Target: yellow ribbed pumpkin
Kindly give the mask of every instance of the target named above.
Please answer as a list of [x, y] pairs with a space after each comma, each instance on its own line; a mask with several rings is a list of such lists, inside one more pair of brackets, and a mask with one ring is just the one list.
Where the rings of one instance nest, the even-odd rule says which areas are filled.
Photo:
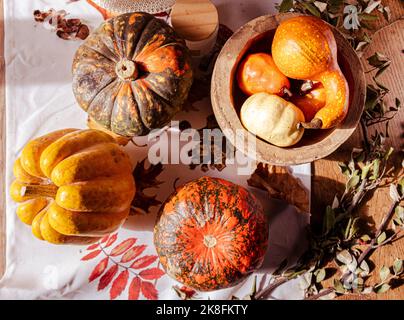
[[12, 184], [10, 190], [12, 199], [19, 203], [17, 214], [21, 221], [32, 226], [32, 232], [37, 238], [56, 244], [88, 244], [96, 241], [102, 236], [117, 230], [129, 215], [130, 205], [135, 193], [135, 185], [132, 173], [132, 165], [128, 156], [119, 146], [111, 136], [101, 131], [92, 129], [85, 130], [71, 129], [63, 129], [32, 140], [25, 146], [20, 157], [15, 162], [13, 170], [16, 179]]

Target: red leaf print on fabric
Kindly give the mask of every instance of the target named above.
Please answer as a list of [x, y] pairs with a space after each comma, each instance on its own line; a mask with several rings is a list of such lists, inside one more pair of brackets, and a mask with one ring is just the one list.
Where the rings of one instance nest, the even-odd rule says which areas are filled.
[[118, 270], [118, 266], [119, 265], [115, 264], [102, 276], [98, 285], [98, 291], [102, 290], [109, 285], [113, 278], [116, 274]]
[[112, 300], [117, 298], [123, 291], [126, 288], [129, 276], [129, 274], [128, 270], [124, 270], [126, 271], [122, 271], [119, 275], [114, 281], [111, 288], [110, 293], [110, 299]]
[[[114, 300], [120, 297], [128, 289], [128, 300], [137, 300], [141, 298], [153, 300], [158, 298], [157, 283], [161, 277], [166, 273], [154, 263], [159, 260], [157, 255], [143, 255], [149, 245], [145, 244], [135, 245], [138, 240], [134, 237], [118, 240], [118, 233], [103, 237], [97, 244], [89, 245], [81, 260], [86, 261], [102, 256], [95, 266], [88, 278], [89, 283], [98, 280], [97, 291], [108, 290], [110, 299]], [[137, 269], [134, 271], [128, 268]]]
[[161, 278], [165, 273], [164, 271], [159, 268], [149, 268], [151, 269], [147, 269], [140, 272], [139, 275], [142, 278], [146, 280], [153, 280]]
[[109, 258], [107, 257], [105, 258], [99, 262], [93, 270], [89, 277], [89, 282], [91, 282], [99, 277], [106, 269], [108, 265]]
[[129, 287], [129, 294], [128, 299], [131, 300], [138, 300], [139, 298], [141, 286], [141, 282], [140, 278], [136, 277], [132, 280], [132, 281]]
[[138, 240], [135, 238], [130, 238], [122, 242], [118, 245], [111, 251], [110, 256], [118, 256], [124, 253], [128, 250], [130, 249], [130, 247]]
[[146, 267], [153, 263], [157, 258], [157, 256], [149, 255], [142, 257], [134, 261], [130, 268], [137, 269], [145, 268]]
[[143, 281], [141, 283], [141, 290], [144, 297], [150, 300], [157, 300], [158, 296], [158, 293], [155, 287], [151, 282]]
[[99, 243], [94, 243], [96, 244], [90, 245], [89, 248], [88, 246], [86, 250], [90, 251], [95, 249], [99, 247]]
[[110, 234], [105, 236], [100, 240], [100, 243], [104, 243], [108, 240], [111, 235]]
[[81, 260], [84, 261], [90, 260], [96, 257], [100, 254], [101, 250], [97, 250], [92, 252], [91, 252], [82, 258]]
[[124, 263], [131, 261], [138, 257], [139, 255], [143, 253], [147, 246], [145, 245], [139, 245], [141, 246], [136, 246], [132, 248], [128, 251], [122, 256], [121, 262]]
[[112, 245], [117, 239], [117, 234], [115, 234], [111, 236], [108, 240], [105, 246], [105, 248], [106, 248]]

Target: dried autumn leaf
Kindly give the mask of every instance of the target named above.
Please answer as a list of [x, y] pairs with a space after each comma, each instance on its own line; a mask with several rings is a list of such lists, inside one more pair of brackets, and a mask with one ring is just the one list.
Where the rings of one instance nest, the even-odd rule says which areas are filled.
[[158, 257], [153, 255], [149, 255], [140, 258], [134, 261], [130, 267], [131, 268], [135, 269], [139, 269], [144, 268], [148, 266], [157, 260]]
[[102, 276], [98, 285], [98, 291], [102, 290], [108, 286], [111, 282], [113, 278], [116, 274], [118, 270], [118, 266], [119, 265], [115, 264]]
[[40, 10], [35, 10], [33, 14], [34, 14], [34, 20], [37, 22], [44, 23], [46, 28], [55, 31], [57, 36], [62, 39], [67, 40], [74, 40], [78, 39], [85, 40], [89, 35], [90, 31], [87, 25], [83, 24], [80, 19], [66, 19], [67, 12], [63, 10], [58, 11], [51, 9], [43, 12]]
[[149, 300], [157, 300], [158, 296], [158, 293], [155, 287], [151, 282], [143, 281], [141, 283], [141, 291], [144, 297]]
[[145, 245], [139, 245], [141, 246], [136, 246], [127, 251], [122, 257], [121, 262], [124, 263], [131, 261], [138, 257], [139, 255], [143, 253], [147, 246]]
[[138, 300], [139, 298], [141, 286], [141, 281], [139, 277], [135, 277], [131, 282], [130, 286], [129, 287], [129, 294], [128, 299], [131, 300]]
[[113, 300], [117, 298], [123, 291], [126, 287], [128, 281], [129, 275], [129, 274], [128, 270], [123, 270], [119, 275], [114, 281], [112, 284], [112, 286], [110, 292], [110, 299]]
[[106, 257], [97, 264], [90, 275], [88, 280], [91, 282], [101, 276], [106, 269], [108, 265], [109, 259], [110, 258]]
[[137, 240], [136, 238], [130, 238], [126, 240], [125, 240], [119, 244], [111, 251], [110, 256], [115, 257], [113, 256], [118, 256], [124, 253], [128, 250], [134, 245]]
[[309, 203], [309, 196], [308, 192], [299, 179], [293, 176], [287, 167], [277, 166], [259, 163], [255, 171], [248, 180], [248, 185], [268, 191], [270, 197], [283, 200], [296, 207], [299, 212], [310, 212]]
[[105, 246], [105, 248], [106, 248], [112, 245], [117, 239], [117, 234], [113, 234], [108, 240]]
[[90, 30], [87, 25], [83, 25], [83, 23], [79, 28], [79, 29], [76, 34], [76, 38], [83, 40], [84, 40], [89, 36], [90, 32]]
[[173, 286], [173, 289], [179, 297], [180, 298], [183, 300], [189, 300], [193, 298], [196, 294], [196, 292], [195, 290], [185, 286], [180, 287], [178, 286]]
[[136, 185], [136, 193], [133, 201], [131, 205], [131, 214], [147, 214], [152, 206], [156, 206], [162, 203], [156, 199], [156, 195], [150, 196], [145, 194], [146, 189], [158, 187], [162, 182], [157, 180], [157, 178], [163, 170], [163, 165], [160, 163], [156, 165], [152, 164], [147, 168], [145, 168], [145, 159], [135, 165], [133, 173]]
[[147, 269], [140, 272], [139, 275], [142, 278], [146, 280], [153, 280], [161, 278], [165, 273], [164, 271], [159, 268], [149, 268], [151, 269]]
[[98, 256], [101, 252], [101, 250], [97, 250], [92, 252], [91, 252], [83, 257], [83, 258], [80, 259], [83, 261], [87, 261], [92, 259]]

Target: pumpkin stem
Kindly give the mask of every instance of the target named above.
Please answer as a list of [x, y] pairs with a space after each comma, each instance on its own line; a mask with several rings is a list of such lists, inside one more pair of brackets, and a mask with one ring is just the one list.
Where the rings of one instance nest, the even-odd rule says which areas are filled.
[[214, 236], [210, 235], [206, 235], [205, 237], [204, 235], [204, 239], [203, 242], [206, 247], [211, 248], [215, 247], [217, 243], [217, 239]]
[[288, 88], [284, 87], [282, 90], [282, 95], [287, 96], [288, 98], [292, 97], [293, 94], [292, 93]]
[[135, 62], [127, 59], [125, 58], [118, 62], [115, 69], [116, 73], [119, 77], [120, 78], [125, 81], [128, 80], [135, 80], [138, 76], [138, 69]]
[[29, 197], [30, 195], [46, 197], [53, 198], [53, 200], [56, 196], [58, 188], [56, 185], [52, 184], [48, 184], [46, 185], [27, 185], [22, 188], [21, 187], [20, 193], [21, 191], [21, 196], [27, 196]]
[[322, 126], [322, 120], [317, 118], [315, 118], [310, 121], [311, 122], [301, 122], [298, 124], [298, 128], [302, 127], [306, 129], [320, 129]]

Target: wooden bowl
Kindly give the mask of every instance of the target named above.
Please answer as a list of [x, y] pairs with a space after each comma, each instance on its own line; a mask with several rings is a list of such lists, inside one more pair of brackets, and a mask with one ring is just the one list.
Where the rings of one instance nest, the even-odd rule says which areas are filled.
[[[278, 165], [292, 165], [306, 163], [325, 157], [333, 152], [351, 136], [358, 124], [364, 107], [366, 88], [365, 76], [360, 60], [349, 43], [337, 29], [330, 25], [335, 37], [338, 49], [338, 63], [348, 82], [350, 95], [350, 104], [349, 111], [343, 123], [336, 128], [325, 130], [306, 130], [303, 138], [298, 144], [285, 148], [275, 146], [254, 136], [245, 129], [240, 120], [239, 113], [242, 105], [247, 97], [238, 87], [235, 76], [239, 63], [246, 54], [257, 52], [270, 52], [272, 40], [277, 27], [283, 21], [300, 14], [289, 13], [285, 14], [262, 16], [251, 21], [235, 32], [225, 45], [219, 55], [212, 75], [211, 98], [214, 112], [219, 125], [224, 133], [237, 149], [260, 162]], [[256, 139], [256, 152], [248, 151], [248, 140], [252, 138]], [[235, 135], [243, 138], [233, 139]]]

